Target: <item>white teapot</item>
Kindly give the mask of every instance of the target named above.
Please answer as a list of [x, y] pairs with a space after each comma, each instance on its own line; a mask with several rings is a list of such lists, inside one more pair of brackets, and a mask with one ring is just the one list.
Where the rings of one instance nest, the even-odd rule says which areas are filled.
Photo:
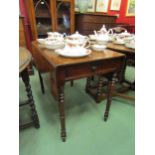
[[96, 39], [96, 42], [99, 44], [107, 44], [109, 40], [109, 36], [108, 33], [104, 34], [99, 34], [95, 32], [97, 31], [94, 31]]
[[98, 31], [102, 33], [100, 34], [107, 34], [108, 32], [104, 24], [101, 29]]
[[113, 31], [111, 30], [107, 30], [104, 24], [102, 27], [98, 32], [94, 31], [94, 33], [96, 37], [96, 42], [99, 44], [107, 44], [110, 40], [111, 42], [111, 36], [113, 33]]

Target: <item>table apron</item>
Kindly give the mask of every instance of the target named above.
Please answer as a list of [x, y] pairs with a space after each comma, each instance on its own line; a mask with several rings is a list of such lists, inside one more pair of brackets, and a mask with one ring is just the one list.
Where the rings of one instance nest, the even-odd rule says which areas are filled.
[[67, 66], [61, 67], [57, 72], [57, 77], [58, 81], [66, 81], [71, 80], [78, 79], [91, 76], [98, 74], [104, 74], [114, 72], [118, 72], [122, 69], [123, 63], [124, 62], [119, 59], [114, 59], [116, 60], [111, 60], [95, 62], [87, 63], [83, 64], [79, 64]]

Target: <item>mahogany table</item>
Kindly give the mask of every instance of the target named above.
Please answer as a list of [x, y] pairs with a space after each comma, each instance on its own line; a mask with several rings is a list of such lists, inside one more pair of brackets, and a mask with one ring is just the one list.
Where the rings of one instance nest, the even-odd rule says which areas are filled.
[[125, 54], [126, 56], [125, 64], [124, 69], [123, 77], [121, 82], [123, 83], [123, 82], [128, 84], [128, 87], [125, 87], [127, 86], [121, 88], [121, 89], [116, 92], [115, 93], [116, 96], [119, 96], [124, 98], [126, 99], [133, 100], [136, 98], [126, 95], [123, 94], [123, 93], [131, 89], [132, 90], [136, 89], [135, 88], [135, 80], [134, 82], [130, 82], [125, 79], [125, 72], [127, 65], [130, 65], [135, 66], [135, 49], [128, 48], [123, 45], [119, 45], [112, 43], [108, 43], [107, 48], [112, 49], [110, 50], [114, 50], [121, 53]]
[[32, 57], [30, 53], [27, 49], [23, 47], [19, 47], [19, 73], [22, 78], [23, 81], [25, 85], [28, 99], [28, 101], [20, 103], [20, 107], [22, 106], [29, 105], [32, 113], [32, 121], [27, 123], [23, 124], [20, 125], [20, 129], [22, 129], [29, 126], [34, 125], [36, 129], [40, 127], [38, 115], [36, 110], [34, 101], [32, 93], [31, 86], [29, 80], [30, 82], [27, 66], [28, 68], [28, 66], [31, 61]]
[[112, 43], [108, 43], [107, 46], [107, 48], [118, 52], [122, 53], [126, 55], [127, 59], [130, 59], [135, 60], [135, 49], [128, 48], [123, 45], [120, 45]]
[[126, 80], [125, 77], [125, 70], [127, 65], [130, 65], [135, 66], [135, 49], [128, 48], [123, 45], [119, 45], [112, 43], [108, 43], [107, 48], [108, 48], [112, 50], [114, 50], [118, 52], [122, 53], [126, 55], [126, 59], [125, 64], [124, 72], [123, 76], [124, 74], [122, 81], [123, 83], [123, 81], [129, 84], [129, 88], [134, 89], [135, 83], [135, 82], [132, 83]]
[[[108, 117], [111, 103], [112, 93], [113, 91], [117, 73], [121, 72], [124, 65], [124, 63], [125, 55], [111, 50], [107, 50], [104, 52], [98, 52], [92, 51], [92, 53], [88, 56], [80, 58], [68, 58], [60, 56], [53, 51], [39, 46], [39, 44], [36, 41], [32, 42], [32, 47], [34, 51], [39, 53], [46, 59], [49, 64], [51, 68], [51, 86], [52, 90], [51, 91], [54, 97], [58, 102], [59, 111], [60, 115], [61, 135], [62, 141], [66, 141], [66, 137], [65, 116], [65, 111], [64, 104], [65, 106], [64, 93], [64, 86], [66, 81], [68, 81], [87, 77], [91, 77], [94, 75], [101, 75], [108, 74], [110, 79], [109, 84], [109, 88], [107, 100], [106, 109], [104, 115], [104, 120], [106, 121]], [[101, 80], [99, 81], [98, 92], [98, 96], [102, 95], [101, 94], [102, 85], [103, 81]], [[87, 91], [87, 86], [89, 86], [89, 84], [86, 85], [86, 89]]]

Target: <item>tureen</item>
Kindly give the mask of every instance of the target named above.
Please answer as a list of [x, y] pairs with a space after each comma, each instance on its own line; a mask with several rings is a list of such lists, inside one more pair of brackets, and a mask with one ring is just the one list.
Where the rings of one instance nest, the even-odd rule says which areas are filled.
[[77, 39], [75, 40], [80, 39], [85, 39], [87, 37], [78, 33], [80, 32], [76, 31], [75, 33], [67, 37], [71, 39]]
[[47, 32], [48, 37], [46, 38], [49, 40], [54, 40], [63, 41], [64, 40], [63, 35], [57, 32]]
[[82, 47], [86, 46], [86, 45], [88, 42], [88, 37], [82, 35], [77, 32], [71, 35], [66, 37], [65, 41], [68, 45], [73, 46], [82, 46]]

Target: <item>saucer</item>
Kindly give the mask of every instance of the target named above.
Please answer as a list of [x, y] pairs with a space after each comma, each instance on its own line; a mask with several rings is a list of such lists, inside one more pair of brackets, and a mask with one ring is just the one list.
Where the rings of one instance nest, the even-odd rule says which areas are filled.
[[67, 46], [64, 47], [66, 48], [55, 50], [55, 52], [59, 55], [65, 57], [76, 58], [88, 56], [90, 53], [91, 55], [91, 50], [81, 47], [74, 48], [76, 47], [71, 48]]

